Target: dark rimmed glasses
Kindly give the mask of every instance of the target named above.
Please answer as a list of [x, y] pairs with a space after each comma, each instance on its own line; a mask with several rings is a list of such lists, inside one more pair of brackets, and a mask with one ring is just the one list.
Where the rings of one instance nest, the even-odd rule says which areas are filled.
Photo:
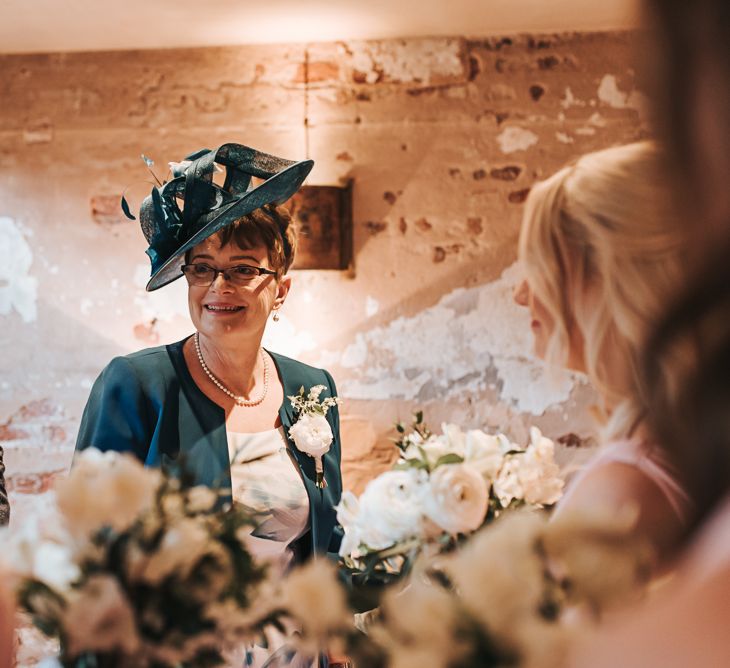
[[192, 263], [181, 266], [182, 271], [190, 285], [199, 287], [210, 286], [217, 278], [220, 273], [223, 276], [224, 280], [238, 287], [244, 286], [250, 284], [256, 277], [264, 275], [271, 275], [276, 276], [277, 272], [263, 267], [243, 264], [237, 265], [223, 269], [217, 269], [205, 263]]

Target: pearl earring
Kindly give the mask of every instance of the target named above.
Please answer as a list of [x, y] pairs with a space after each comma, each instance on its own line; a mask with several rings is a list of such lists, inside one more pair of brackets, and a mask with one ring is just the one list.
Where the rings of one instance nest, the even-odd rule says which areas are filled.
[[278, 311], [277, 311], [275, 312], [274, 313], [273, 318], [272, 318], [274, 322], [278, 322], [280, 319], [280, 317]]

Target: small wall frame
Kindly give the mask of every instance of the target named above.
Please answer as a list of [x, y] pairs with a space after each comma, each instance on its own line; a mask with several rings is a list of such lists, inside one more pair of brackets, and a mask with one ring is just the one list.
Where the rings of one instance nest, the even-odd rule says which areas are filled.
[[293, 269], [322, 270], [353, 270], [352, 183], [351, 179], [345, 186], [304, 186], [284, 205], [299, 223], [298, 247]]

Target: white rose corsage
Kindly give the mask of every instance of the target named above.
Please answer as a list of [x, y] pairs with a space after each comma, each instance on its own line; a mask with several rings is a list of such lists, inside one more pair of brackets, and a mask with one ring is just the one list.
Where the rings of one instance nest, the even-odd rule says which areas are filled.
[[339, 397], [329, 397], [320, 402], [319, 395], [327, 388], [323, 385], [316, 385], [311, 388], [305, 397], [305, 387], [301, 387], [298, 394], [288, 397], [297, 415], [295, 423], [289, 428], [289, 435], [299, 450], [315, 459], [316, 473], [316, 485], [321, 489], [326, 488], [322, 460], [323, 455], [328, 452], [333, 440], [333, 434], [326, 417], [328, 409], [340, 403]]

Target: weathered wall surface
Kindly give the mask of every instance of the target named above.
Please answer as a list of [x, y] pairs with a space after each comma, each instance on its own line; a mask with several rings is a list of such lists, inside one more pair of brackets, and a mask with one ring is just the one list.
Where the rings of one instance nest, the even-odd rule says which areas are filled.
[[645, 131], [632, 66], [632, 34], [525, 36], [477, 41], [446, 39], [0, 57], [0, 423], [10, 483], [18, 513], [31, 494], [45, 490], [53, 474], [67, 467], [80, 415], [93, 379], [112, 356], [189, 334], [184, 281], [149, 295], [142, 290], [149, 272], [144, 240], [136, 224], [107, 209], [126, 186], [149, 178], [138, 155], [145, 153], [162, 165], [200, 147], [236, 140], [290, 158], [310, 154], [317, 163], [308, 183], [329, 184], [354, 179], [355, 273], [295, 271], [294, 287], [279, 323], [270, 323], [267, 343], [274, 349], [332, 370], [343, 398], [346, 482], [357, 488], [389, 460], [389, 426], [420, 406], [435, 425], [442, 420], [505, 429], [521, 440], [528, 424], [537, 423], [553, 438], [568, 432], [588, 433], [590, 393], [575, 377], [550, 378], [532, 357], [528, 317], [510, 301], [521, 206], [531, 184], [585, 151], [638, 139]]

